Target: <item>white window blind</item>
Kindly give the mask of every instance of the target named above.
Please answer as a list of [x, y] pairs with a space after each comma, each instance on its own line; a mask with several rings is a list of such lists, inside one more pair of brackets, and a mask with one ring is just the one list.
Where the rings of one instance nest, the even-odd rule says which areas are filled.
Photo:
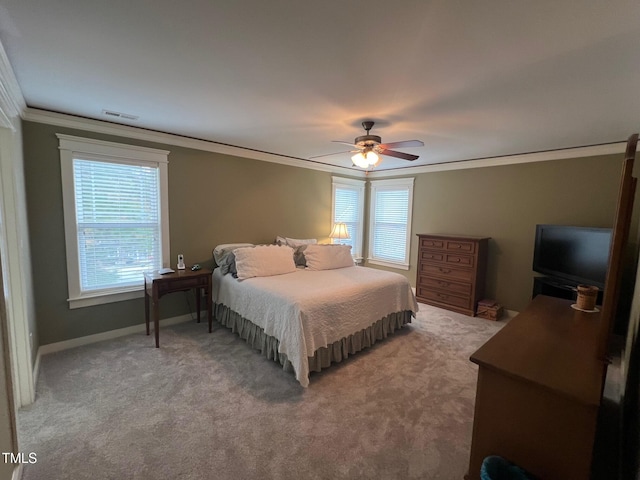
[[371, 181], [371, 204], [370, 215], [369, 262], [398, 267], [407, 269], [409, 265], [409, 255], [412, 201], [413, 179]]
[[59, 134], [56, 134], [59, 140], [65, 231], [69, 296], [68, 300], [70, 309], [136, 298], [143, 295], [144, 281], [143, 272], [158, 269], [169, 265], [168, 170], [168, 151]]
[[143, 272], [162, 268], [161, 227], [158, 169], [154, 167], [78, 159], [73, 160], [77, 234], [81, 292], [142, 284]]
[[348, 239], [333, 239], [333, 243], [337, 243], [351, 245], [352, 249], [352, 255], [356, 258], [362, 258], [363, 226], [364, 192], [364, 181], [334, 177], [333, 180], [333, 223], [341, 222], [346, 223], [350, 238]]

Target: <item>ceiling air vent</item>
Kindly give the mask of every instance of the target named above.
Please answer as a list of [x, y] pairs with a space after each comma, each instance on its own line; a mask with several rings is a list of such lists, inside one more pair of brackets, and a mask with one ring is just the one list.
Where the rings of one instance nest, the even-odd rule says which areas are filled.
[[139, 117], [134, 115], [108, 110], [103, 110], [102, 113], [103, 115], [108, 117], [134, 121], [139, 119]]

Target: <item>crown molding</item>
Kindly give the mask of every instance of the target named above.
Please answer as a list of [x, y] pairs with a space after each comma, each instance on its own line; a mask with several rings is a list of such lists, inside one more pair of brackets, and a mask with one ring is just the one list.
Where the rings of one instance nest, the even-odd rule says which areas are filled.
[[514, 155], [442, 163], [385, 170], [365, 171], [313, 162], [306, 160], [208, 141], [103, 121], [26, 107], [22, 115], [23, 120], [151, 142], [171, 145], [274, 163], [355, 177], [372, 179], [403, 176], [446, 171], [499, 166], [616, 154], [625, 153], [626, 142], [587, 146]]
[[627, 142], [618, 142], [607, 144], [579, 147], [522, 154], [451, 162], [396, 169], [375, 171], [369, 172], [369, 178], [381, 178], [395, 176], [400, 176], [456, 170], [510, 165], [576, 158], [617, 154], [624, 154]]
[[296, 167], [354, 176], [365, 176], [365, 171], [355, 171], [354, 169], [323, 164], [295, 158], [203, 140], [129, 126], [54, 112], [31, 108], [27, 108], [22, 116], [23, 120], [122, 137], [176, 146], [275, 163]]
[[18, 118], [22, 115], [26, 108], [26, 104], [14, 72], [3, 45], [0, 41], [0, 127], [6, 127], [15, 130], [12, 119]]

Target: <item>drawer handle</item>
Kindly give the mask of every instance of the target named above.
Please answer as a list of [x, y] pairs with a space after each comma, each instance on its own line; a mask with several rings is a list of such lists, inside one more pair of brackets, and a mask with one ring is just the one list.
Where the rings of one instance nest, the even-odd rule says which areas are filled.
[[445, 282], [440, 281], [438, 282], [440, 286], [445, 287], [449, 287], [451, 283]]
[[450, 269], [440, 268], [439, 267], [439, 271], [442, 273], [450, 273], [451, 271]]
[[452, 261], [456, 263], [458, 263], [462, 260], [459, 258], [453, 258]]
[[449, 296], [444, 294], [440, 294], [439, 292], [438, 297], [439, 297], [446, 300], [447, 298], [448, 300]]

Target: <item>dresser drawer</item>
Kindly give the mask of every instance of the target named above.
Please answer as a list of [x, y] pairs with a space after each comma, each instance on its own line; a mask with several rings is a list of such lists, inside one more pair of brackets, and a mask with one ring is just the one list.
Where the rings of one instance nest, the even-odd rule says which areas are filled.
[[435, 250], [441, 250], [449, 252], [454, 252], [470, 254], [474, 254], [476, 251], [476, 242], [457, 239], [436, 238], [426, 237], [421, 237], [419, 244], [420, 249]]
[[180, 279], [173, 278], [169, 281], [162, 281], [158, 282], [158, 292], [160, 295], [173, 292], [185, 290], [198, 287], [208, 287], [208, 279], [202, 275], [198, 277], [187, 277]]
[[445, 263], [450, 264], [468, 267], [473, 267], [475, 263], [474, 260], [474, 256], [469, 255], [465, 255], [447, 254], [445, 258]]
[[421, 250], [419, 254], [419, 259], [422, 261], [427, 261], [446, 262], [446, 254], [443, 252], [438, 252], [425, 250]]
[[461, 296], [440, 292], [423, 287], [418, 286], [416, 293], [417, 297], [432, 301], [464, 308], [471, 308], [471, 298], [468, 296]]
[[466, 296], [471, 295], [472, 289], [472, 283], [467, 283], [455, 282], [450, 280], [446, 280], [422, 275], [419, 278], [418, 286], [431, 289], [437, 290], [441, 292], [465, 295]]
[[445, 249], [445, 240], [436, 238], [424, 238], [420, 237], [420, 243], [419, 247], [427, 249]]
[[445, 251], [437, 252], [439, 251], [421, 250], [419, 253], [419, 261], [434, 262], [474, 268], [475, 264], [475, 257], [471, 255], [463, 255], [446, 253]]
[[431, 276], [431, 275], [447, 279], [456, 280], [460, 280], [469, 282], [473, 282], [474, 276], [474, 271], [470, 269], [459, 268], [455, 268], [445, 265], [441, 265], [425, 263], [420, 263], [419, 268], [419, 273]]
[[445, 247], [447, 251], [452, 251], [471, 254], [475, 253], [476, 249], [476, 243], [471, 241], [457, 240], [446, 240], [446, 244]]

